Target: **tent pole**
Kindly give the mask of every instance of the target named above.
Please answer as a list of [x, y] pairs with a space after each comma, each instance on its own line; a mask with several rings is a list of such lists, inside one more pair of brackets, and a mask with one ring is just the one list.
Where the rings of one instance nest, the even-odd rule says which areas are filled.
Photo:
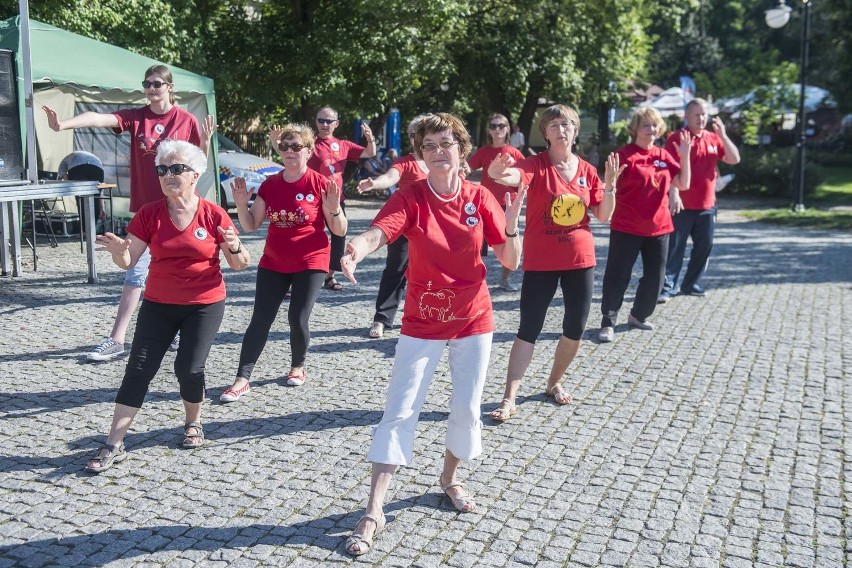
[[26, 119], [26, 152], [27, 178], [33, 183], [37, 182], [37, 163], [35, 133], [33, 88], [29, 25], [28, 0], [19, 0], [21, 54], [24, 74], [24, 91]]

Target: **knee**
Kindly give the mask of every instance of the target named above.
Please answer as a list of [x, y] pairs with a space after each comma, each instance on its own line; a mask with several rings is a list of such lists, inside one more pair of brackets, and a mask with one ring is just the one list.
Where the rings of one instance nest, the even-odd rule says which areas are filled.
[[192, 368], [191, 364], [176, 361], [174, 368], [180, 387], [181, 398], [186, 401], [192, 403], [197, 403], [202, 402], [204, 396], [205, 378], [204, 368]]

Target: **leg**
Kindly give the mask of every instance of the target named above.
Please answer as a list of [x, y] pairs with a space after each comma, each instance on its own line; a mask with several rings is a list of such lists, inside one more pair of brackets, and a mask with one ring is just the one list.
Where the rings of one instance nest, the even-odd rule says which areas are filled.
[[383, 270], [376, 302], [376, 310], [373, 321], [380, 323], [385, 327], [390, 327], [393, 322], [406, 285], [405, 272], [408, 266], [408, 240], [403, 236], [387, 246], [387, 256], [385, 269]]
[[665, 264], [669, 239], [668, 234], [656, 237], [645, 237], [641, 247], [641, 251], [643, 267], [643, 274], [639, 281], [631, 314], [635, 318], [640, 322], [644, 322], [655, 310], [658, 297], [660, 293], [665, 275]]
[[561, 381], [569, 366], [578, 352], [590, 310], [594, 283], [594, 268], [589, 268], [564, 271], [561, 276], [561, 286], [563, 294], [564, 310], [562, 335], [558, 342], [550, 375], [547, 384], [547, 390], [558, 404], [569, 404], [573, 398], [561, 388]]
[[141, 298], [147, 278], [148, 270], [150, 263], [150, 252], [147, 248], [139, 259], [134, 267], [126, 271], [124, 284], [119, 305], [117, 316], [110, 336], [116, 343], [123, 344], [128, 326], [132, 316]]
[[623, 303], [624, 294], [629, 284], [633, 267], [638, 256], [643, 237], [612, 230], [610, 232], [609, 247], [603, 283], [601, 306], [602, 315], [601, 328], [614, 327], [617, 320], [618, 313]]
[[352, 535], [347, 541], [345, 547], [348, 553], [354, 555], [361, 555], [371, 550], [373, 538], [381, 531], [385, 524], [383, 509], [384, 500], [392, 478], [397, 466], [388, 464], [374, 463], [372, 464], [371, 485], [365, 516], [361, 518], [353, 531]]
[[669, 246], [666, 263], [666, 267], [664, 285], [662, 291], [662, 295], [672, 296], [676, 293], [676, 289], [681, 271], [687, 243], [695, 219], [691, 211], [684, 210], [673, 216], [674, 231], [669, 236]]
[[310, 340], [309, 318], [323, 282], [323, 273], [318, 271], [303, 271], [293, 275], [292, 296], [288, 311], [288, 319], [290, 331], [291, 358], [292, 358], [290, 376], [297, 375], [304, 376], [304, 366], [306, 355]]
[[692, 234], [693, 246], [681, 288], [687, 294], [701, 289], [699, 283], [707, 267], [713, 244], [715, 229], [716, 208], [709, 210], [697, 212], [696, 221], [692, 228]]
[[116, 403], [112, 423], [106, 442], [89, 461], [85, 469], [94, 473], [99, 473], [108, 469], [115, 463], [123, 461], [126, 457], [123, 441], [127, 431], [139, 410], [140, 409]]

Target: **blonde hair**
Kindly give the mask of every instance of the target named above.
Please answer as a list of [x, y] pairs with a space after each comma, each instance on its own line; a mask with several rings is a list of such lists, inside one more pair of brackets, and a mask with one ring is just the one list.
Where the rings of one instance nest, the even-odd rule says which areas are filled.
[[[575, 141], [579, 135], [580, 129], [580, 117], [576, 110], [568, 106], [561, 104], [557, 104], [548, 108], [543, 112], [539, 121], [539, 129], [543, 137], [547, 140], [546, 132], [548, 124], [553, 120], [558, 119], [568, 120], [574, 127], [575, 131]], [[547, 142], [549, 148], [550, 143]]]
[[296, 138], [300, 140], [300, 143], [307, 147], [312, 152], [315, 144], [315, 137], [313, 131], [309, 125], [305, 123], [288, 123], [283, 126], [278, 143], [288, 138]]
[[628, 130], [633, 140], [635, 140], [639, 126], [642, 121], [647, 121], [656, 124], [659, 129], [657, 137], [664, 136], [666, 129], [666, 124], [658, 110], [649, 106], [644, 107], [640, 107], [634, 112], [628, 125]]
[[419, 149], [426, 135], [450, 130], [452, 134], [459, 146], [459, 155], [463, 161], [472, 148], [470, 136], [465, 127], [464, 123], [460, 118], [448, 113], [436, 113], [422, 119], [417, 126], [415, 137], [415, 147]]

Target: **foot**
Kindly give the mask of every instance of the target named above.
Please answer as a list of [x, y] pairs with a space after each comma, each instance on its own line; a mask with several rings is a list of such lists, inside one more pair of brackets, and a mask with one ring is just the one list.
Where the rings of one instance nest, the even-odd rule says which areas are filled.
[[367, 515], [364, 515], [357, 524], [351, 536], [346, 539], [345, 548], [348, 554], [355, 556], [359, 556], [367, 553], [373, 547], [373, 539], [384, 529], [386, 521], [384, 515], [375, 517]]
[[293, 368], [288, 375], [287, 384], [290, 386], [300, 386], [304, 384], [307, 378], [306, 376], [306, 372], [304, 368]]
[[192, 449], [197, 448], [203, 445], [205, 440], [204, 433], [201, 423], [197, 422], [189, 422], [185, 424], [183, 447], [185, 448]]
[[668, 302], [672, 297], [672, 294], [668, 292], [664, 291], [660, 293], [660, 294], [657, 301], [658, 304], [664, 304]]
[[628, 317], [628, 326], [642, 330], [650, 331], [654, 329], [654, 325], [649, 322], [640, 320], [631, 314]]
[[518, 287], [512, 283], [507, 279], [500, 281], [499, 286], [502, 289], [508, 291], [517, 291]]
[[232, 386], [224, 390], [220, 396], [219, 400], [226, 403], [235, 402], [243, 395], [248, 393], [250, 390], [250, 383], [246, 380], [242, 378], [237, 378]]
[[325, 279], [323, 287], [326, 289], [334, 291], [339, 291], [343, 290], [343, 285], [338, 282], [333, 276], [330, 276]]
[[86, 358], [90, 361], [104, 361], [113, 359], [124, 354], [125, 352], [125, 347], [123, 343], [119, 343], [108, 337], [101, 342], [93, 351], [87, 354]]
[[546, 388], [546, 395], [554, 400], [558, 405], [566, 405], [574, 401], [571, 395], [564, 391], [561, 382], [557, 382], [557, 383]]
[[608, 343], [613, 341], [614, 337], [614, 328], [610, 326], [601, 328], [598, 334], [598, 338], [599, 342], [604, 343]]
[[467, 491], [464, 484], [453, 482], [445, 484], [441, 474], [439, 481], [441, 488], [450, 500], [456, 510], [463, 513], [473, 512], [475, 509], [475, 502], [473, 498]]
[[697, 285], [693, 285], [692, 287], [688, 288], [682, 288], [680, 294], [685, 295], [700, 297], [704, 297], [706, 295], [706, 291], [701, 287]]
[[372, 325], [368, 333], [368, 337], [375, 339], [382, 338], [384, 334], [385, 325], [381, 322], [375, 321]]
[[492, 419], [502, 422], [507, 420], [517, 413], [516, 405], [509, 399], [503, 399], [498, 407], [490, 412], [489, 415]]
[[113, 445], [105, 444], [89, 462], [85, 468], [86, 471], [93, 473], [99, 473], [111, 468], [116, 463], [123, 461], [127, 456], [123, 442]]

